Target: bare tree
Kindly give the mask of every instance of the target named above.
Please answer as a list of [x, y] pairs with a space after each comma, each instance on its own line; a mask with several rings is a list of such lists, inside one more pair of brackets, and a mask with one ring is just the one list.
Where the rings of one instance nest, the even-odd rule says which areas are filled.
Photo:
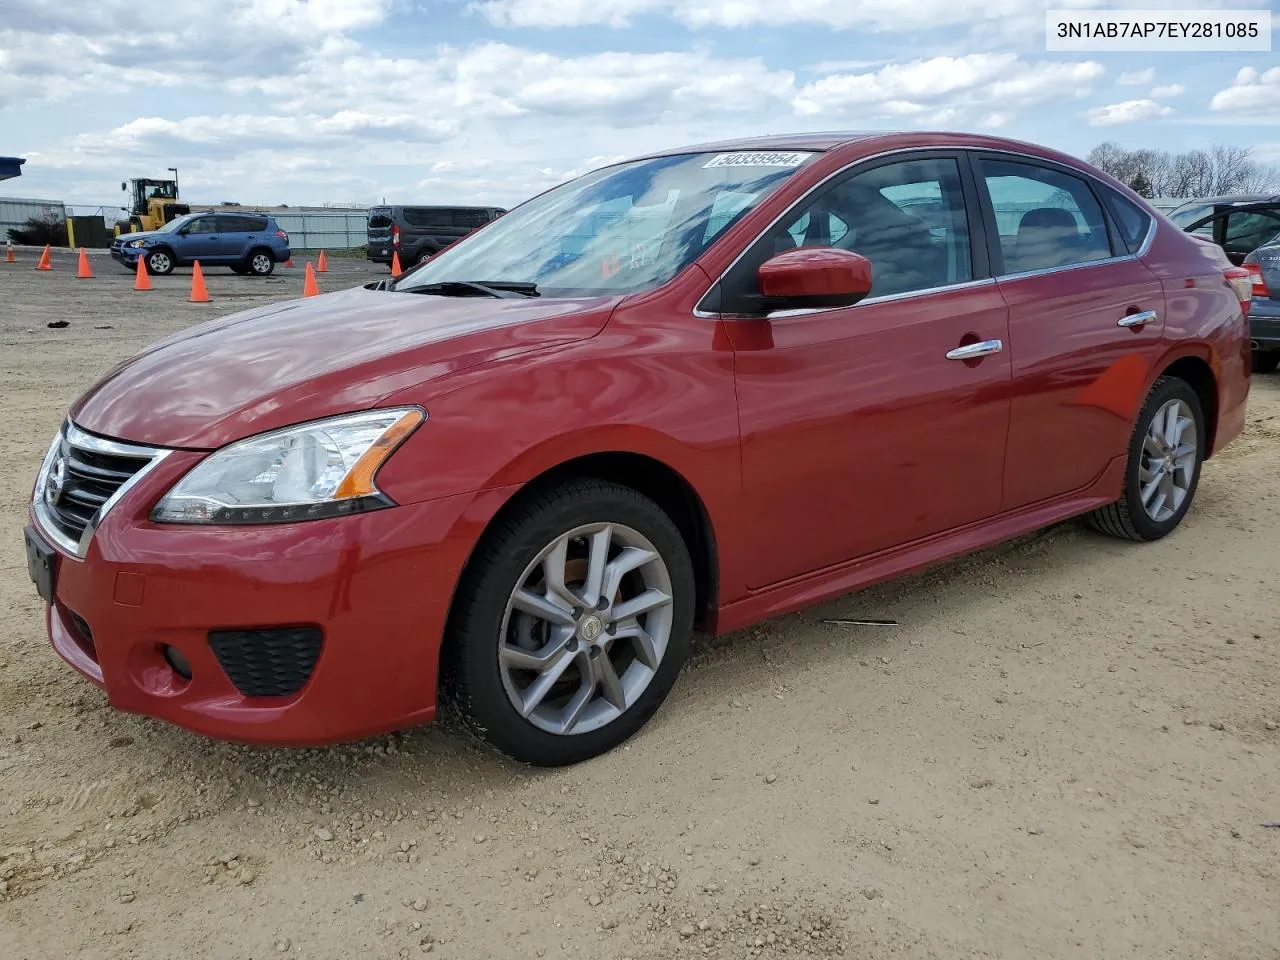
[[1098, 145], [1087, 156], [1088, 161], [1133, 188], [1156, 197], [1197, 198], [1241, 192], [1261, 192], [1280, 189], [1280, 172], [1274, 167], [1253, 162], [1249, 148], [1219, 144], [1207, 149], [1196, 149], [1176, 154], [1150, 149], [1129, 150], [1114, 142], [1109, 141]]

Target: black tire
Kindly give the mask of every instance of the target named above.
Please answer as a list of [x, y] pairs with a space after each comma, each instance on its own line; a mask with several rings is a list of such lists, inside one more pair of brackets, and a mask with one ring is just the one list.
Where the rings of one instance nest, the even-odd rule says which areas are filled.
[[163, 276], [171, 274], [177, 265], [177, 259], [170, 249], [163, 247], [159, 247], [146, 252], [147, 270], [150, 275]]
[[428, 258], [434, 255], [438, 251], [430, 249], [420, 249], [412, 257], [410, 263], [403, 265], [406, 270], [418, 265]]
[[253, 250], [247, 255], [244, 266], [246, 272], [254, 276], [261, 277], [271, 276], [275, 267], [275, 258], [271, 251], [265, 248], [258, 248]]
[[[675, 524], [652, 500], [625, 486], [582, 478], [531, 494], [488, 529], [462, 577], [451, 610], [442, 653], [441, 699], [476, 737], [510, 758], [531, 765], [549, 767], [578, 763], [613, 749], [640, 730], [666, 699], [688, 654], [693, 625], [695, 582], [690, 553]], [[506, 692], [497, 650], [508, 601], [529, 566], [549, 543], [581, 525], [604, 522], [625, 525], [645, 537], [663, 560], [672, 586], [671, 625], [666, 651], [643, 692], [622, 714], [599, 728], [580, 733], [556, 734], [540, 728], [520, 715]]]
[[1268, 374], [1276, 372], [1280, 365], [1280, 351], [1272, 351], [1260, 352], [1255, 350], [1252, 354], [1252, 372], [1259, 374]]
[[[1087, 521], [1097, 531], [1116, 538], [1145, 542], [1157, 541], [1172, 532], [1180, 523], [1193, 502], [1206, 452], [1207, 435], [1202, 408], [1197, 394], [1186, 381], [1173, 377], [1161, 377], [1154, 384], [1138, 416], [1130, 441], [1122, 496], [1119, 501], [1094, 511], [1087, 516]], [[1173, 399], [1184, 402], [1191, 411], [1196, 433], [1196, 447], [1193, 471], [1184, 499], [1171, 516], [1158, 521], [1149, 515], [1142, 502], [1140, 474], [1143, 452], [1148, 430], [1157, 412]]]

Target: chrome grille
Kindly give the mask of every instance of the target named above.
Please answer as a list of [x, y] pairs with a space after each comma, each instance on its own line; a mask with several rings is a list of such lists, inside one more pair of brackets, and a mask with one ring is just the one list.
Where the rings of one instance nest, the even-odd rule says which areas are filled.
[[107, 512], [132, 484], [168, 452], [159, 449], [105, 439], [86, 433], [68, 421], [55, 438], [41, 468], [34, 491], [33, 508], [44, 532], [64, 550], [76, 556], [84, 556], [93, 533]]

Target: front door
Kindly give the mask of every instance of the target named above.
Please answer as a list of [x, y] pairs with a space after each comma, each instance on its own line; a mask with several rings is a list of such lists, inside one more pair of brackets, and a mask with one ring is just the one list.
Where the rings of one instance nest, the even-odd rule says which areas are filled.
[[217, 215], [207, 214], [194, 219], [186, 227], [180, 256], [187, 262], [198, 260], [205, 264], [219, 260], [223, 254], [223, 247]]
[[[1007, 307], [987, 272], [976, 224], [976, 194], [962, 175], [963, 161], [955, 154], [933, 153], [858, 166], [814, 194], [760, 240], [724, 278], [722, 300], [724, 323], [735, 350], [745, 500], [751, 516], [757, 588], [946, 531], [998, 513], [1010, 398]], [[756, 292], [755, 269], [770, 255], [793, 246], [834, 246], [857, 251], [872, 260], [873, 286], [869, 299], [848, 308], [733, 320], [735, 297]]]

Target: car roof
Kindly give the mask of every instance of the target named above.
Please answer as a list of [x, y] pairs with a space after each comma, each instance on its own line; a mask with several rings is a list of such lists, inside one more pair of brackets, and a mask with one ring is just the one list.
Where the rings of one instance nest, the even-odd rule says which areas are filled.
[[887, 149], [959, 149], [978, 150], [989, 149], [1020, 154], [1079, 167], [1088, 167], [1081, 160], [1040, 144], [1008, 138], [961, 131], [931, 130], [863, 130], [859, 131], [829, 131], [772, 135], [677, 146], [631, 158], [636, 161], [683, 154], [740, 151], [794, 151], [831, 152], [857, 146], [874, 148], [876, 143], [882, 141]]
[[894, 131], [830, 131], [794, 134], [779, 134], [709, 142], [693, 145], [684, 145], [643, 155], [642, 159], [686, 153], [721, 152], [745, 150], [792, 151], [805, 151], [824, 152], [857, 141], [890, 135]]
[[1213, 197], [1195, 198], [1186, 201], [1175, 209], [1181, 209], [1193, 206], [1221, 206], [1280, 201], [1280, 195], [1268, 193], [1262, 194], [1245, 194], [1225, 195]]

